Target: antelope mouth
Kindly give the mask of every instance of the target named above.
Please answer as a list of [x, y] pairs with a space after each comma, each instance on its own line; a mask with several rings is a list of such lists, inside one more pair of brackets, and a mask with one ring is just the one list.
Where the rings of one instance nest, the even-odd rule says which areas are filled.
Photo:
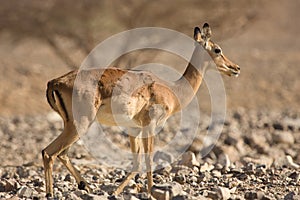
[[236, 77], [238, 77], [240, 73], [240, 69], [237, 65], [237, 67], [228, 66], [229, 71], [230, 69], [231, 75], [232, 75]]
[[238, 77], [240, 75], [240, 71], [231, 71], [231, 74], [236, 77]]
[[236, 67], [223, 65], [221, 66], [223, 67], [221, 71], [229, 76], [233, 76], [238, 77], [240, 73], [240, 68], [238, 67]]

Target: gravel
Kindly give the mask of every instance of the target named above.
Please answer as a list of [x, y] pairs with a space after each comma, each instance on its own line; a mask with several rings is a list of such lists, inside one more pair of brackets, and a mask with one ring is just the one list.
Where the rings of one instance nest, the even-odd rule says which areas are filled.
[[[190, 147], [181, 157], [177, 158], [167, 152], [159, 151], [153, 158], [163, 168], [156, 167], [153, 177], [155, 185], [152, 189], [152, 199], [280, 199], [300, 199], [300, 133], [299, 114], [290, 112], [278, 112], [248, 111], [239, 109], [228, 114], [220, 137], [208, 155], [202, 156], [203, 139], [210, 122], [204, 117], [199, 126], [199, 133]], [[45, 199], [44, 173], [42, 163], [41, 150], [62, 131], [62, 124], [55, 114], [50, 113], [44, 116], [28, 116], [0, 117], [0, 129], [1, 145], [0, 158], [1, 162], [0, 173], [0, 198], [7, 199]], [[93, 190], [90, 194], [85, 191], [78, 190], [75, 180], [62, 165], [58, 160], [54, 166], [54, 199], [113, 199], [111, 195], [129, 171], [126, 168], [107, 166], [104, 159], [100, 162], [96, 161], [81, 142], [77, 142], [70, 151], [70, 156]], [[125, 199], [131, 200], [148, 198], [146, 191], [147, 182], [145, 173], [139, 173], [129, 184], [121, 195], [115, 199]], [[128, 143], [125, 132], [116, 136], [123, 148], [128, 148]], [[176, 123], [171, 120], [161, 132], [170, 132]], [[160, 132], [159, 137], [159, 143], [167, 142], [174, 137], [169, 135], [165, 137]]]

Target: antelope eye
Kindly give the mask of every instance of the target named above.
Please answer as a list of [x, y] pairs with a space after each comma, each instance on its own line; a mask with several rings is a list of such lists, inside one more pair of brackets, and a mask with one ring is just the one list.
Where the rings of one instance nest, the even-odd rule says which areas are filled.
[[217, 54], [221, 53], [221, 49], [217, 48], [213, 51]]

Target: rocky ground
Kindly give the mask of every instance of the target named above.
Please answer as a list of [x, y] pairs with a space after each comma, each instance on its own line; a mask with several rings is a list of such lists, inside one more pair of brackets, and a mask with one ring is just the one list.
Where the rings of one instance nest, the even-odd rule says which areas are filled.
[[[164, 199], [300, 199], [300, 96], [299, 39], [295, 39], [300, 34], [299, 17], [299, 0], [247, 1], [229, 1], [206, 1], [202, 4], [197, 1], [188, 1], [196, 4], [187, 8], [182, 1], [174, 2], [169, 9], [153, 2], [153, 6], [148, 7], [148, 13], [143, 10], [145, 2], [131, 1], [130, 7], [143, 12], [139, 15], [129, 14], [127, 9], [123, 9], [132, 20], [121, 17], [121, 21], [115, 20], [118, 8], [122, 8], [126, 3], [121, 4], [117, 7], [105, 6], [98, 10], [92, 21], [85, 20], [89, 13], [78, 4], [54, 7], [45, 18], [41, 15], [40, 19], [54, 19], [53, 24], [46, 23], [54, 35], [62, 29], [51, 29], [58, 22], [62, 21], [64, 27], [73, 34], [72, 29], [81, 32], [83, 26], [65, 23], [64, 19], [73, 14], [83, 20], [84, 25], [90, 24], [87, 34], [93, 36], [92, 48], [114, 34], [136, 27], [152, 26], [170, 28], [192, 36], [193, 27], [208, 22], [212, 25], [214, 38], [222, 47], [226, 56], [241, 66], [241, 74], [238, 79], [224, 78], [228, 113], [221, 135], [208, 155], [203, 156], [206, 132], [210, 124], [209, 116], [202, 115], [197, 136], [184, 154], [179, 157], [164, 151], [154, 154], [155, 162], [165, 168], [156, 167], [154, 174], [155, 186], [152, 191], [153, 198]], [[13, 1], [1, 4], [1, 11], [12, 8], [2, 13], [1, 24], [12, 28], [7, 30], [0, 26], [0, 78], [0, 173], [0, 199], [45, 199], [45, 187], [41, 151], [62, 131], [62, 122], [51, 111], [45, 97], [46, 82], [65, 73], [70, 69], [59, 55], [48, 42], [37, 37], [30, 37], [36, 33], [41, 34], [40, 25], [26, 23], [30, 17], [36, 22], [35, 9], [26, 11], [26, 5], [14, 6]], [[91, 185], [92, 193], [78, 190], [74, 179], [58, 160], [54, 167], [54, 187], [55, 199], [105, 199], [112, 198], [111, 194], [129, 171], [127, 165], [111, 166], [109, 149], [102, 148], [98, 153], [105, 156], [95, 160], [95, 153], [90, 153], [91, 148], [80, 140], [73, 147], [68, 154], [86, 179]], [[86, 55], [79, 48], [82, 44], [72, 40], [69, 35], [62, 37], [58, 34], [54, 39], [73, 60], [78, 68]], [[134, 179], [117, 199], [147, 199], [145, 174], [142, 173]], [[177, 121], [172, 119], [155, 139], [157, 148], [169, 143], [177, 132], [186, 133], [189, 129], [188, 125], [183, 129], [179, 127]], [[130, 148], [125, 130], [116, 128], [104, 128], [106, 135], [122, 150]], [[198, 93], [200, 108], [210, 108], [210, 97], [205, 88], [201, 87]], [[153, 60], [145, 55], [139, 62], [151, 60], [149, 63], [160, 63], [175, 67], [181, 73], [184, 69], [180, 62], [162, 62]], [[45, 9], [52, 4], [43, 2], [40, 6]], [[53, 18], [53, 11], [58, 11], [60, 18]], [[89, 37], [82, 37], [82, 41], [89, 41]], [[95, 145], [103, 140], [95, 140]], [[84, 16], [80, 15], [79, 10], [84, 12]], [[168, 56], [163, 61], [170, 61]], [[11, 16], [11, 21], [5, 18]], [[22, 27], [29, 31], [25, 33]], [[23, 38], [24, 34], [30, 36]]]
[[[177, 159], [165, 152], [158, 152], [155, 156], [155, 161], [165, 168], [157, 168], [154, 173], [155, 186], [152, 190], [152, 196], [156, 199], [300, 199], [300, 114], [289, 112], [273, 113], [260, 111], [253, 112], [240, 109], [229, 113], [225, 122], [221, 136], [210, 153], [204, 157], [200, 155], [203, 149], [203, 136], [209, 124], [209, 118], [204, 117], [199, 127], [200, 131], [187, 152]], [[45, 194], [44, 175], [40, 152], [49, 142], [57, 136], [62, 125], [56, 116], [51, 113], [45, 116], [27, 117], [0, 117], [1, 156], [0, 178], [0, 198], [7, 199], [44, 199]], [[70, 156], [83, 175], [90, 184], [93, 191], [89, 193], [78, 189], [75, 180], [58, 161], [54, 167], [54, 187], [55, 199], [106, 199], [113, 198], [111, 194], [129, 171], [121, 167], [109, 167], [103, 163], [106, 161], [96, 162], [92, 155], [87, 151], [82, 142], [77, 142], [70, 152]], [[147, 199], [146, 188], [146, 175], [142, 172], [133, 179], [117, 199]], [[114, 140], [118, 139], [125, 149], [129, 145], [124, 133], [115, 133]], [[162, 131], [166, 135], [175, 123], [171, 120]], [[115, 129], [105, 129], [111, 133]], [[169, 140], [160, 136], [160, 140]], [[100, 152], [104, 154], [109, 152]]]

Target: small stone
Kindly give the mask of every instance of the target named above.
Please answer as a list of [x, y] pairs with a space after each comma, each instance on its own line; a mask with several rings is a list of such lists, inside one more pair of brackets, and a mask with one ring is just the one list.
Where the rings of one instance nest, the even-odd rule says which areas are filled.
[[18, 196], [22, 198], [24, 197], [25, 198], [30, 198], [33, 192], [34, 191], [30, 188], [26, 186], [21, 186], [21, 187], [17, 192]]
[[203, 145], [203, 139], [201, 138], [196, 137], [193, 141], [189, 148], [187, 149], [190, 151], [195, 153], [199, 153], [202, 149]]
[[255, 165], [254, 164], [250, 162], [251, 163], [247, 163], [247, 165], [245, 169], [247, 172], [253, 173], [255, 168]]
[[[62, 192], [57, 190], [56, 191], [54, 190], [54, 195], [57, 199], [62, 199], [63, 198], [63, 195]], [[54, 188], [55, 189], [55, 188]]]
[[[172, 200], [188, 200], [189, 199], [188, 196], [184, 195], [178, 195], [174, 197], [173, 196]], [[200, 199], [198, 198], [197, 198], [198, 200]]]
[[175, 196], [180, 195], [181, 195], [182, 191], [182, 189], [181, 185], [176, 182], [171, 183], [158, 185], [153, 186], [151, 192], [152, 196], [157, 199], [170, 199]]
[[7, 198], [7, 200], [19, 200], [20, 198], [16, 196], [14, 196], [10, 198]]
[[253, 200], [258, 198], [258, 196], [256, 192], [252, 191], [248, 191], [246, 192], [245, 193], [244, 198], [248, 200]]
[[233, 118], [240, 121], [243, 117], [245, 115], [240, 113], [245, 112], [244, 110], [240, 111], [240, 110], [237, 111], [233, 113]]
[[81, 199], [86, 200], [101, 200], [106, 199], [108, 198], [101, 195], [102, 196], [100, 196], [92, 194], [84, 194], [80, 196]]
[[205, 191], [204, 193], [205, 197], [207, 197], [213, 199], [221, 199], [221, 197], [219, 193], [215, 191]]
[[266, 171], [266, 167], [257, 167], [256, 170], [256, 175], [261, 176], [265, 174], [266, 174], [267, 170]]
[[157, 188], [153, 188], [151, 192], [152, 195], [155, 199], [160, 200], [167, 200], [171, 199], [170, 192], [171, 191], [159, 189]]
[[77, 196], [80, 197], [88, 193], [86, 192], [88, 191], [82, 190], [77, 190], [73, 193]]
[[184, 175], [180, 174], [178, 176], [177, 174], [174, 178], [174, 181], [179, 182], [177, 183], [184, 184], [186, 181], [186, 179]]
[[148, 199], [147, 200], [149, 199], [149, 196], [147, 192], [143, 192], [138, 194], [138, 199], [142, 199], [144, 200]]
[[200, 172], [202, 172], [202, 173], [206, 171], [208, 172], [212, 170], [213, 168], [214, 170], [214, 166], [209, 164], [207, 162], [205, 163], [203, 165], [202, 164], [200, 168]]
[[231, 164], [228, 154], [221, 154], [218, 161], [222, 166], [223, 167], [222, 170], [226, 172], [230, 170], [230, 166]]
[[295, 140], [293, 134], [289, 132], [286, 131], [282, 132], [277, 131], [277, 132], [274, 133], [273, 140], [276, 143], [293, 144], [294, 144]]
[[67, 193], [69, 194], [65, 196], [66, 199], [79, 200], [83, 199], [79, 197], [75, 194], [73, 193]]
[[241, 155], [243, 155], [247, 154], [247, 149], [245, 145], [244, 146], [244, 141], [242, 140], [238, 140], [238, 141], [235, 147], [236, 147], [236, 148]]
[[225, 200], [229, 199], [231, 195], [230, 194], [230, 189], [228, 188], [219, 186], [216, 190], [217, 194], [218, 192], [220, 197], [221, 196], [222, 199]]
[[157, 151], [153, 157], [153, 161], [155, 162], [159, 162], [161, 159], [161, 161], [165, 161], [169, 163], [172, 163], [173, 162], [173, 158], [172, 155], [161, 151]]
[[217, 170], [213, 170], [212, 173], [213, 176], [218, 178], [222, 177], [222, 176], [221, 172]]
[[28, 171], [25, 167], [21, 166], [18, 166], [16, 171], [20, 178], [25, 178], [29, 176], [29, 169]]
[[257, 194], [257, 199], [264, 200], [271, 200], [272, 198], [264, 194], [264, 192], [260, 191], [258, 191]]
[[237, 178], [242, 181], [244, 181], [248, 179], [250, 177], [248, 175], [244, 173], [241, 173], [237, 175]]
[[287, 166], [297, 169], [299, 169], [300, 167], [298, 164], [294, 163], [294, 162], [291, 156], [287, 155], [285, 158], [285, 162]]
[[3, 192], [9, 192], [15, 190], [20, 187], [19, 183], [16, 180], [12, 179], [5, 179], [2, 181], [0, 181], [0, 191]]
[[256, 159], [255, 158], [247, 157], [247, 156], [242, 158], [242, 162], [246, 165], [249, 163], [253, 163], [257, 165], [264, 165], [267, 167], [265, 168], [270, 168], [271, 166], [274, 162], [273, 158], [272, 158], [268, 156], [261, 155], [260, 158]]
[[196, 176], [190, 176], [192, 177], [188, 177], [190, 178], [188, 179], [190, 183], [194, 183], [192, 182], [196, 183], [198, 179]]
[[6, 185], [4, 181], [0, 180], [0, 192], [5, 192], [5, 187]]
[[130, 198], [127, 200], [140, 200], [138, 198], [133, 195], [130, 195]]
[[66, 181], [71, 182], [71, 175], [69, 174], [67, 174], [64, 179], [64, 181]]
[[170, 183], [171, 187], [172, 196], [176, 196], [181, 194], [183, 190], [182, 191], [182, 186], [179, 184], [175, 182], [174, 183]]
[[258, 133], [254, 135], [250, 135], [245, 138], [247, 142], [253, 148], [255, 148], [258, 153], [262, 154], [266, 152], [269, 147], [269, 145], [267, 141], [266, 134], [265, 132], [258, 132]]
[[238, 141], [238, 140], [230, 135], [228, 135], [224, 141], [225, 144], [230, 145], [236, 145]]
[[109, 194], [111, 194], [116, 190], [117, 186], [113, 184], [109, 183], [104, 183], [104, 184], [100, 186], [101, 190], [103, 190]]
[[284, 127], [281, 123], [277, 122], [275, 123], [273, 123], [273, 127], [276, 131], [277, 130], [283, 131], [284, 129]]
[[198, 166], [200, 165], [196, 158], [195, 154], [193, 152], [189, 151], [187, 152], [186, 152], [182, 155], [182, 159], [179, 162], [180, 165], [184, 165], [189, 167]]
[[162, 174], [166, 172], [167, 173], [171, 173], [169, 172], [173, 169], [172, 168], [171, 164], [165, 161], [161, 161], [158, 163], [157, 164], [154, 171], [157, 173]]
[[236, 192], [237, 188], [238, 187], [234, 187], [230, 189], [230, 193], [232, 194]]
[[295, 180], [297, 182], [298, 182], [300, 177], [298, 172], [292, 172], [288, 177]]
[[231, 162], [235, 162], [239, 160], [240, 160], [240, 153], [235, 146], [224, 146], [222, 147], [223, 151], [222, 153], [228, 156], [228, 157]]
[[219, 163], [215, 164], [215, 169], [217, 170], [221, 170], [223, 167], [223, 165]]
[[298, 198], [299, 200], [299, 196], [297, 195], [293, 192], [289, 192], [286, 196], [285, 194], [284, 200], [292, 200], [296, 199], [295, 197], [297, 196], [298, 197], [297, 200]]
[[184, 174], [188, 175], [190, 172], [191, 170], [192, 169], [184, 165], [174, 165], [172, 168], [171, 172], [174, 173], [180, 174]]
[[30, 162], [24, 163], [23, 166], [26, 167], [34, 166], [35, 164], [35, 162], [31, 161]]
[[241, 195], [238, 195], [234, 194], [230, 196], [233, 196], [230, 198], [235, 199], [241, 200], [239, 199], [243, 199], [245, 198]]

